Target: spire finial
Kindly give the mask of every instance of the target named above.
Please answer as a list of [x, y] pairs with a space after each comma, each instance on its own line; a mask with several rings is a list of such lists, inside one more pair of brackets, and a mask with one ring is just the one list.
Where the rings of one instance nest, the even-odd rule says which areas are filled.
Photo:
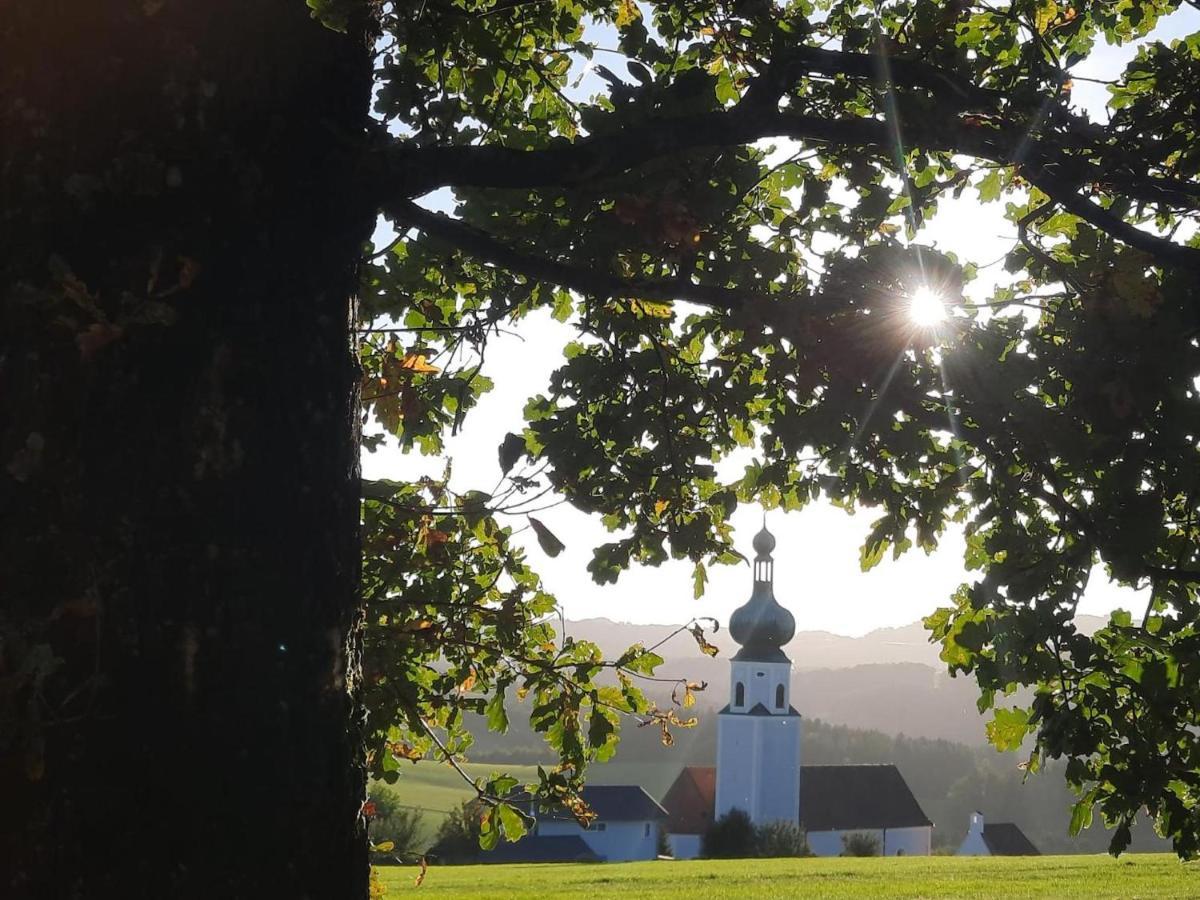
[[766, 527], [764, 514], [764, 522], [762, 528], [755, 536], [752, 541], [752, 545], [759, 560], [769, 559], [776, 545], [776, 539]]
[[776, 545], [776, 539], [766, 527], [764, 511], [763, 528], [754, 536], [752, 544], [756, 555], [752, 565], [754, 586], [750, 600], [732, 614], [729, 623], [730, 634], [742, 648], [734, 659], [787, 660], [780, 648], [793, 638], [795, 627], [794, 616], [775, 601], [773, 589], [773, 560], [771, 555]]

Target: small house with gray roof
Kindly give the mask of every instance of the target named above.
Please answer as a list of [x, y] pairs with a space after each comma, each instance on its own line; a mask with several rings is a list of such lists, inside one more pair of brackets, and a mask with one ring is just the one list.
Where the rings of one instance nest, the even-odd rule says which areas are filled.
[[986, 823], [982, 812], [974, 811], [970, 818], [968, 832], [955, 855], [964, 856], [1028, 856], [1041, 855], [1038, 849], [1015, 823], [1008, 822], [994, 823]]
[[660, 826], [667, 816], [666, 810], [639, 785], [587, 785], [582, 789], [581, 797], [597, 815], [586, 829], [562, 808], [543, 812], [528, 795], [513, 800], [536, 818], [531, 833], [512, 844], [502, 843], [480, 857], [483, 862], [589, 862], [651, 860], [656, 858]]

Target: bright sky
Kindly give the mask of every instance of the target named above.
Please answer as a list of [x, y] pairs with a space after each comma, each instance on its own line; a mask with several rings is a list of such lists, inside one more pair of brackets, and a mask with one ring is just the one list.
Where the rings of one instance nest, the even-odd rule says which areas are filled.
[[[776, 597], [796, 615], [798, 629], [860, 635], [877, 628], [910, 624], [944, 603], [963, 579], [961, 532], [948, 532], [934, 554], [911, 551], [894, 563], [890, 557], [866, 575], [858, 567], [859, 547], [875, 517], [869, 508], [852, 516], [819, 502], [797, 513], [771, 512], [767, 523], [777, 538]], [[691, 564], [671, 562], [657, 569], [632, 569], [614, 586], [595, 586], [585, 570], [593, 547], [612, 538], [598, 521], [563, 504], [537, 514], [564, 542], [567, 549], [554, 560], [544, 556], [528, 528], [519, 537], [569, 618], [601, 617], [637, 623], [682, 623], [696, 616], [712, 616], [724, 624], [731, 611], [749, 598], [750, 574], [747, 566], [711, 568], [707, 593], [700, 601], [692, 599]], [[506, 432], [519, 429], [525, 399], [544, 390], [571, 330], [542, 314], [522, 322], [520, 337], [503, 337], [489, 342], [486, 372], [497, 386], [469, 416], [463, 433], [447, 442], [454, 463], [454, 484], [457, 489], [490, 488], [500, 476], [496, 450]], [[958, 201], [942, 201], [937, 217], [922, 230], [916, 239], [980, 264], [999, 259], [1015, 242], [1014, 230], [1002, 217], [1001, 203], [980, 205], [969, 189]], [[441, 472], [441, 461], [402, 454], [392, 447], [363, 457], [364, 477], [404, 479]], [[1102, 571], [1096, 571], [1079, 612], [1104, 615], [1119, 605], [1140, 615], [1146, 600], [1108, 583]], [[1122, 69], [1134, 49], [1102, 47], [1074, 71], [1080, 77], [1111, 78]], [[1200, 11], [1186, 7], [1159, 25], [1153, 37], [1165, 40], [1200, 30]], [[1105, 87], [1076, 79], [1071, 98], [1096, 120], [1104, 120]], [[749, 555], [749, 541], [762, 522], [760, 511], [742, 507], [732, 519], [740, 548]], [[982, 298], [990, 288], [991, 269], [968, 292]], [[524, 526], [524, 519], [513, 519], [514, 529]]]

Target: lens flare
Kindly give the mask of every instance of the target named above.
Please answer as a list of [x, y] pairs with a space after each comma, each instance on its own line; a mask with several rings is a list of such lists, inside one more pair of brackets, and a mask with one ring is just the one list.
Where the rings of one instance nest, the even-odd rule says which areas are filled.
[[909, 316], [915, 324], [921, 327], [933, 327], [944, 321], [947, 314], [943, 299], [936, 291], [927, 287], [920, 287], [909, 297]]

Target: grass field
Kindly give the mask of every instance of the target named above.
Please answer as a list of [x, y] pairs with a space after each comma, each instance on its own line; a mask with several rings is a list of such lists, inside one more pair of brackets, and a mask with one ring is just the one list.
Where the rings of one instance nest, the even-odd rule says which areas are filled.
[[956, 857], [649, 862], [641, 863], [431, 867], [422, 888], [413, 888], [414, 866], [380, 869], [389, 900], [406, 897], [473, 898], [639, 898], [809, 897], [830, 898], [1112, 898], [1200, 898], [1200, 866], [1185, 866], [1169, 854], [1144, 854], [1113, 859], [1106, 856], [1068, 856], [1017, 858], [960, 858]]

